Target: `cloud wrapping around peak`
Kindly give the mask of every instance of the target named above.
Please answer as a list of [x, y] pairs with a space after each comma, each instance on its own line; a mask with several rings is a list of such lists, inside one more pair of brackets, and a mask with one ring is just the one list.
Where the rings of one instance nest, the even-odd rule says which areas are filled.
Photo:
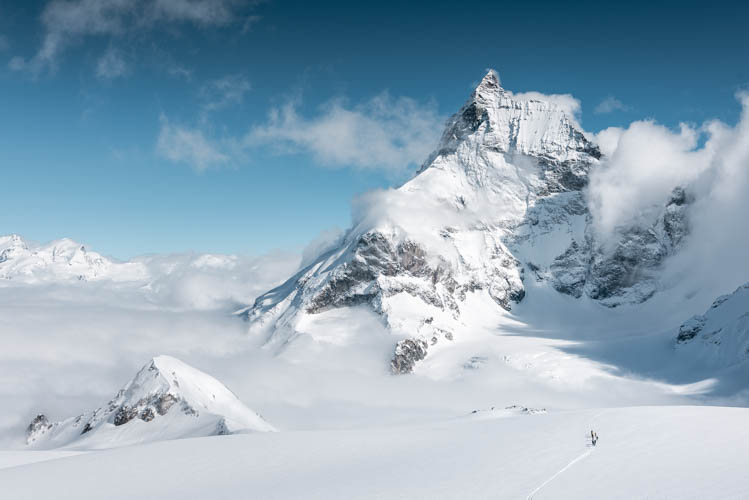
[[634, 223], [638, 217], [653, 208], [663, 204], [676, 186], [683, 186], [694, 181], [708, 165], [710, 149], [695, 150], [699, 135], [697, 130], [683, 124], [677, 133], [651, 121], [636, 121], [626, 129], [608, 129], [597, 134], [602, 138], [604, 157], [599, 168], [593, 170], [590, 180], [589, 201], [600, 232], [606, 234], [623, 225]]
[[545, 94], [533, 91], [519, 93], [509, 92], [515, 99], [523, 101], [532, 100], [542, 101], [553, 104], [563, 111], [575, 127], [583, 131], [578, 119], [581, 111], [581, 104], [579, 100], [570, 94]]
[[690, 233], [681, 249], [667, 263], [665, 271], [667, 283], [686, 283], [690, 293], [700, 293], [709, 290], [708, 294], [727, 293], [749, 280], [749, 261], [746, 257], [746, 250], [749, 246], [749, 165], [749, 93], [739, 93], [737, 97], [743, 107], [739, 122], [734, 127], [718, 121], [710, 121], [697, 128], [682, 124], [679, 130], [672, 130], [651, 121], [635, 121], [626, 128], [611, 128], [598, 133], [596, 138], [605, 156], [599, 167], [592, 171], [588, 192], [590, 208], [600, 234], [604, 237], [631, 223], [650, 220], [661, 210], [676, 186], [685, 188], [693, 201], [688, 205], [687, 218]]
[[439, 114], [435, 102], [423, 104], [406, 97], [395, 98], [385, 92], [362, 104], [351, 106], [343, 99], [334, 99], [321, 106], [316, 116], [308, 117], [301, 115], [298, 110], [298, 102], [292, 101], [271, 111], [267, 123], [253, 128], [245, 139], [246, 144], [254, 146], [272, 146], [280, 153], [303, 152], [311, 154], [320, 164], [337, 167], [345, 166], [366, 169], [378, 169], [394, 172], [402, 172], [410, 166], [423, 162], [437, 143], [444, 123], [444, 117]]
[[27, 70], [35, 74], [56, 70], [61, 54], [71, 45], [88, 36], [118, 37], [137, 30], [150, 30], [168, 23], [189, 23], [199, 26], [224, 26], [236, 20], [239, 8], [250, 3], [245, 0], [52, 0], [45, 7], [41, 17], [45, 32], [41, 47], [33, 57], [28, 60], [18, 55], [10, 60], [9, 67], [15, 71]]

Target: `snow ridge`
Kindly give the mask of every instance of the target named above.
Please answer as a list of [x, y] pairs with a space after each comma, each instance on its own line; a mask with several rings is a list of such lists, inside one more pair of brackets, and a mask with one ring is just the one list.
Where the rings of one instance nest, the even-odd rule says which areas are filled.
[[678, 350], [697, 356], [707, 363], [717, 367], [727, 367], [740, 363], [749, 359], [749, 282], [736, 289], [733, 293], [718, 297], [704, 314], [693, 316], [681, 325], [676, 336], [676, 345]]

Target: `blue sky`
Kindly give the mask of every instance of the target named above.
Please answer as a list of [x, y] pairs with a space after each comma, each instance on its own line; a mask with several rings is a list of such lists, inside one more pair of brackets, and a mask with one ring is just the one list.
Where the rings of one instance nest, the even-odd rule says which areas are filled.
[[258, 254], [277, 249], [298, 250], [326, 228], [348, 226], [351, 198], [367, 190], [398, 184], [412, 174], [427, 152], [444, 119], [460, 107], [487, 68], [496, 68], [508, 90], [571, 94], [582, 102], [581, 123], [588, 132], [650, 118], [674, 128], [682, 121], [698, 124], [715, 117], [733, 125], [741, 110], [733, 95], [749, 83], [748, 6], [738, 2], [623, 2], [605, 6], [601, 2], [473, 4], [438, 2], [391, 3], [210, 0], [66, 0], [0, 2], [0, 165], [4, 208], [0, 212], [0, 234], [15, 232], [40, 242], [68, 236], [121, 259], [144, 253], [189, 251]]

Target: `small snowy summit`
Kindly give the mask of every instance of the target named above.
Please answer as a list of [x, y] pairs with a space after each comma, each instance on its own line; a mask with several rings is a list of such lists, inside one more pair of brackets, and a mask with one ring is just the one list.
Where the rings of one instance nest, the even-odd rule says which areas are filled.
[[675, 191], [675, 201], [664, 199], [654, 218], [622, 229], [604, 241], [597, 232], [585, 198], [590, 172], [599, 166], [602, 155], [598, 147], [586, 137], [575, 120], [578, 103], [569, 95], [515, 94], [503, 88], [495, 71], [488, 71], [465, 104], [447, 123], [439, 144], [414, 177], [399, 188], [376, 194], [340, 242], [282, 285], [257, 298], [242, 314], [250, 323], [250, 329], [281, 349], [300, 334], [330, 341], [329, 334], [315, 337], [315, 320], [329, 310], [365, 306], [374, 311], [399, 340], [390, 366], [395, 373], [407, 373], [432, 350], [449, 344], [468, 328], [466, 309], [508, 311], [526, 298], [528, 279], [574, 298], [591, 299], [606, 307], [644, 302], [657, 291], [657, 270], [664, 258], [674, 251], [688, 230], [684, 217], [688, 196], [681, 190]]
[[160, 440], [230, 434], [253, 431], [266, 432], [276, 430], [259, 415], [245, 406], [232, 392], [216, 379], [172, 357], [163, 355], [154, 358], [148, 363], [105, 405], [92, 411], [58, 422], [50, 423], [45, 415], [39, 414], [27, 427], [27, 445], [36, 448], [59, 448], [94, 449], [115, 447]]

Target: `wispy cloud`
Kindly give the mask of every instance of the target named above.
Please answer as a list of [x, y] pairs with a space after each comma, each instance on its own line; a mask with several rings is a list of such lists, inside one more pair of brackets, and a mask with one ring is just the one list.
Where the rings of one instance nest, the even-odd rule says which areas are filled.
[[160, 119], [161, 125], [156, 148], [159, 155], [173, 162], [187, 164], [199, 172], [210, 168], [228, 164], [232, 157], [222, 150], [222, 145], [208, 137], [202, 129], [186, 127], [170, 123], [168, 119], [162, 115]]
[[245, 94], [251, 89], [251, 85], [245, 76], [238, 75], [229, 75], [209, 82], [202, 87], [200, 93], [204, 103], [202, 108], [206, 111], [213, 111], [223, 108], [227, 106], [241, 103]]
[[125, 59], [123, 54], [120, 50], [110, 47], [98, 60], [96, 68], [96, 74], [100, 79], [109, 80], [125, 76], [130, 73], [130, 66]]
[[315, 116], [302, 116], [298, 110], [298, 102], [293, 100], [280, 107], [272, 110], [265, 124], [253, 128], [243, 141], [250, 146], [271, 146], [281, 153], [302, 151], [312, 154], [317, 161], [324, 165], [402, 171], [410, 166], [423, 162], [437, 143], [444, 121], [434, 102], [422, 103], [406, 97], [394, 98], [385, 92], [362, 104], [351, 106], [343, 99], [335, 99], [322, 106]]
[[246, 18], [241, 31], [243, 35], [244, 34], [251, 32], [256, 24], [262, 19], [262, 16], [255, 15], [251, 15]]
[[311, 155], [321, 166], [345, 167], [382, 170], [394, 174], [400, 174], [425, 160], [438, 141], [444, 121], [433, 102], [422, 103], [406, 97], [395, 98], [383, 93], [359, 105], [349, 105], [342, 97], [323, 104], [313, 116], [302, 115], [298, 110], [299, 100], [291, 100], [279, 108], [272, 108], [265, 123], [252, 128], [244, 135], [224, 135], [219, 138], [212, 138], [210, 120], [206, 112], [241, 102], [250, 85], [243, 77], [230, 76], [211, 82], [203, 88], [207, 99], [196, 127], [187, 127], [170, 123], [166, 117], [162, 116], [157, 150], [160, 155], [170, 161], [187, 164], [199, 172], [213, 167], [236, 165], [246, 161], [254, 151], [267, 148], [278, 154], [303, 153]]
[[200, 26], [224, 26], [237, 20], [240, 8], [251, 3], [247, 0], [52, 0], [45, 7], [41, 17], [45, 32], [41, 47], [30, 60], [16, 55], [8, 65], [12, 70], [27, 70], [37, 74], [45, 70], [54, 71], [57, 67], [62, 53], [73, 44], [88, 36], [99, 36], [114, 37], [121, 36], [136, 30], [149, 30], [169, 24], [189, 23]]
[[6, 36], [0, 34], [0, 52], [4, 52], [8, 50], [10, 48], [10, 44]]
[[603, 100], [595, 107], [594, 112], [597, 114], [604, 114], [611, 113], [615, 111], [625, 111], [630, 110], [628, 106], [618, 99], [612, 96], [609, 96]]

